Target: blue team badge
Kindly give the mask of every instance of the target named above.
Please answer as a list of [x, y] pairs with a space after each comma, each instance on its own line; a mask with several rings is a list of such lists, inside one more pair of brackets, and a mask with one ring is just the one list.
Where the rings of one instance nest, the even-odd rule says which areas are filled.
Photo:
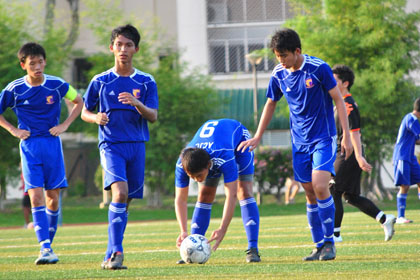
[[140, 89], [133, 89], [133, 96], [138, 99], [139, 97], [140, 99]]
[[46, 97], [46, 104], [49, 104], [50, 105], [55, 103], [53, 96], [54, 95], [50, 95]]
[[306, 86], [306, 88], [312, 88], [314, 86], [313, 82], [311, 78], [309, 78], [305, 80]]

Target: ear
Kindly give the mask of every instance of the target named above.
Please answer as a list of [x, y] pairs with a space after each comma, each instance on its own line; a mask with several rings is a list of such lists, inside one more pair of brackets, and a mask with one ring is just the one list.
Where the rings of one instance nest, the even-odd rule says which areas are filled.
[[135, 50], [136, 54], [139, 50], [139, 47], [136, 47]]
[[20, 65], [23, 70], [27, 70], [26, 69], [25, 63], [21, 62], [20, 61]]
[[113, 44], [110, 44], [109, 47], [110, 52], [113, 52]]
[[207, 169], [210, 169], [212, 164], [212, 162], [210, 159], [208, 163]]
[[302, 53], [301, 48], [296, 48], [295, 53], [295, 54], [300, 55]]
[[343, 87], [348, 88], [349, 84], [349, 83], [350, 82], [346, 81], [342, 83]]

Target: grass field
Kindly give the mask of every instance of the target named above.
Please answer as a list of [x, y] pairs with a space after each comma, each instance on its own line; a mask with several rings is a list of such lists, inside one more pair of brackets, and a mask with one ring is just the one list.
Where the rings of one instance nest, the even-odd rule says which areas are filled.
[[[125, 264], [130, 269], [122, 271], [103, 271], [100, 267], [107, 241], [107, 229], [105, 224], [89, 225], [66, 225], [59, 228], [53, 247], [60, 259], [56, 265], [36, 266], [33, 263], [37, 256], [39, 248], [33, 231], [19, 228], [0, 229], [0, 279], [106, 279], [110, 278], [121, 279], [393, 279], [420, 279], [420, 210], [407, 210], [407, 216], [416, 222], [406, 225], [396, 225], [396, 234], [391, 241], [385, 242], [382, 228], [374, 220], [359, 212], [346, 212], [341, 230], [345, 242], [337, 244], [337, 259], [333, 261], [304, 263], [301, 258], [313, 250], [303, 204], [296, 206], [296, 214], [277, 216], [271, 215], [261, 217], [260, 239], [259, 243], [262, 262], [255, 264], [246, 264], [245, 259], [246, 239], [241, 219], [235, 216], [223, 243], [205, 265], [175, 265], [180, 256], [174, 245], [179, 230], [175, 220], [169, 220], [142, 222], [129, 222], [124, 239], [125, 255]], [[218, 217], [211, 222], [209, 231], [214, 230], [220, 222]]]

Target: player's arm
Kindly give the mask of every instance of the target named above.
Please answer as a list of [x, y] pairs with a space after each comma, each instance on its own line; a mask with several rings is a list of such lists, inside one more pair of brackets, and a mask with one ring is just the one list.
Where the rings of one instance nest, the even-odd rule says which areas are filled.
[[215, 241], [214, 245], [211, 247], [214, 252], [218, 247], [222, 241], [227, 231], [229, 225], [233, 216], [237, 200], [237, 191], [238, 179], [236, 181], [225, 183], [225, 195], [226, 195], [221, 224], [219, 228], [213, 232], [209, 240], [209, 242]]
[[260, 142], [263, 135], [271, 120], [275, 110], [277, 103], [277, 101], [275, 101], [270, 98], [268, 98], [263, 110], [258, 127], [257, 131], [254, 136], [254, 137], [248, 140], [241, 142], [238, 146], [237, 151], [241, 151], [243, 152], [249, 147], [250, 152], [256, 148], [256, 147]]
[[30, 136], [30, 132], [26, 130], [20, 129], [16, 127], [6, 120], [2, 114], [0, 114], [0, 126], [7, 130], [10, 134], [17, 138], [24, 140], [28, 138]]
[[330, 96], [331, 96], [335, 103], [338, 115], [343, 132], [343, 137], [341, 145], [344, 150], [346, 154], [346, 156], [345, 154], [346, 159], [350, 156], [353, 151], [353, 149], [350, 137], [349, 127], [346, 109], [342, 96], [337, 86], [336, 86], [330, 90], [329, 91]]
[[135, 107], [138, 112], [147, 120], [152, 123], [156, 121], [158, 116], [158, 110], [153, 108], [148, 107], [130, 93], [126, 92], [123, 92], [118, 95], [118, 100], [124, 104], [127, 104]]
[[356, 159], [361, 169], [367, 172], [371, 172], [372, 167], [366, 160], [363, 155], [362, 148], [360, 130], [351, 130], [350, 135], [351, 141], [353, 146]]
[[49, 130], [51, 135], [55, 136], [59, 136], [61, 134], [66, 131], [71, 124], [77, 117], [80, 113], [82, 109], [83, 105], [83, 100], [79, 94], [77, 92], [72, 86], [69, 86], [68, 92], [65, 96], [66, 99], [73, 103], [73, 105], [70, 111], [68, 116], [64, 122], [54, 127]]
[[176, 186], [175, 203], [175, 210], [177, 219], [180, 229], [180, 234], [177, 239], [176, 245], [179, 247], [184, 239], [188, 236], [187, 221], [188, 218], [187, 205], [189, 187], [188, 186], [183, 188], [177, 187]]

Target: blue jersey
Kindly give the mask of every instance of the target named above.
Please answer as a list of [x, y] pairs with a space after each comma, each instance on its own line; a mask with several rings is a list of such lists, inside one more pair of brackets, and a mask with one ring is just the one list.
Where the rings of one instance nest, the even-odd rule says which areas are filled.
[[288, 103], [290, 110], [290, 124], [292, 140], [293, 144], [312, 144], [324, 140], [329, 139], [336, 134], [332, 99], [328, 92], [336, 86], [336, 82], [331, 69], [324, 61], [315, 57], [304, 55], [304, 60], [300, 69], [293, 72], [281, 66], [281, 64], [277, 65], [273, 71], [266, 94], [267, 98], [277, 101], [284, 95]]
[[18, 128], [30, 131], [30, 137], [39, 136], [51, 136], [49, 129], [58, 125], [61, 111], [61, 99], [65, 97], [69, 90], [69, 84], [60, 78], [48, 75], [44, 75], [44, 80], [42, 84], [38, 86], [31, 86], [26, 80], [26, 76], [18, 79], [10, 83], [0, 94], [0, 114], [3, 114], [7, 107], [11, 107], [18, 119]]
[[99, 126], [99, 131], [98, 135], [99, 141], [99, 146], [105, 143], [142, 142], [149, 140], [149, 133], [147, 121], [133, 106], [119, 102], [118, 97], [119, 93], [128, 92], [132, 94], [146, 106], [153, 109], [158, 109], [158, 100], [157, 87], [154, 79], [150, 74], [144, 73], [136, 69], [132, 75], [127, 77], [118, 75], [113, 68], [95, 76], [90, 83], [84, 97], [84, 102], [87, 110], [92, 111], [105, 112], [110, 120], [106, 126]]
[[404, 117], [400, 126], [398, 135], [394, 150], [393, 157], [393, 161], [406, 160], [406, 161], [417, 162], [417, 159], [415, 155], [415, 142], [419, 139], [420, 131], [420, 124], [417, 118], [413, 113], [409, 113]]
[[[218, 178], [223, 174], [225, 184], [237, 180], [239, 171], [235, 157], [236, 148], [239, 144], [239, 143], [250, 137], [248, 130], [238, 121], [230, 119], [221, 119], [217, 120], [210, 120], [204, 123], [196, 133], [194, 137], [187, 147], [197, 147], [206, 150], [210, 156], [212, 164], [207, 178]], [[181, 163], [181, 159], [179, 158], [176, 165], [175, 178], [175, 185], [178, 187], [185, 187], [189, 185], [189, 177], [184, 170]]]

